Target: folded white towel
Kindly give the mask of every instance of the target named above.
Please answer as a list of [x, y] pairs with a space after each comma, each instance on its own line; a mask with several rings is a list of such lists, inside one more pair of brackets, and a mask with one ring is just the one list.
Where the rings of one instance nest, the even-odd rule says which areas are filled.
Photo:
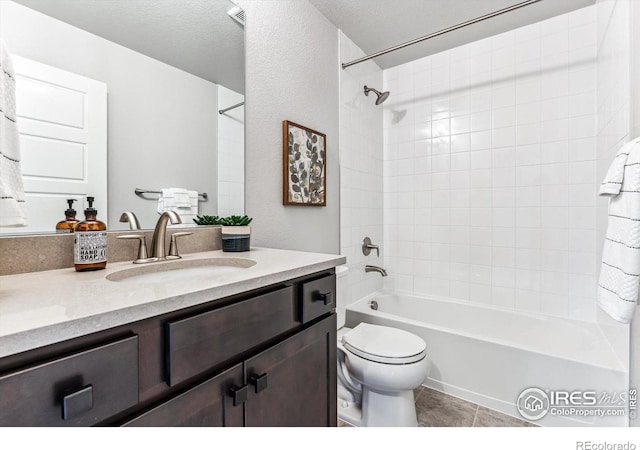
[[26, 204], [20, 162], [20, 154], [19, 135], [16, 120], [15, 74], [9, 53], [4, 43], [0, 39], [0, 227], [27, 226], [26, 213]]
[[170, 210], [178, 213], [181, 218], [183, 224], [193, 224], [193, 220], [198, 214], [198, 195], [197, 191], [188, 190], [181, 188], [164, 188], [158, 200], [158, 206], [157, 210], [159, 214]]
[[640, 285], [640, 137], [620, 148], [600, 188], [599, 195], [610, 196], [607, 231], [604, 245], [598, 291], [598, 305], [616, 320], [628, 324], [633, 316], [637, 302]]

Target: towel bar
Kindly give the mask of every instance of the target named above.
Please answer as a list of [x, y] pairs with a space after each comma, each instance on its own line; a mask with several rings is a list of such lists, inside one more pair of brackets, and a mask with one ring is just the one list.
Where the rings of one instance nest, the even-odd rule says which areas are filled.
[[[159, 195], [163, 192], [159, 191], [148, 190], [137, 188], [134, 191], [136, 195], [143, 197], [144, 194], [157, 194]], [[198, 196], [203, 198], [202, 199], [206, 201], [208, 198], [208, 194], [206, 193], [199, 193]]]

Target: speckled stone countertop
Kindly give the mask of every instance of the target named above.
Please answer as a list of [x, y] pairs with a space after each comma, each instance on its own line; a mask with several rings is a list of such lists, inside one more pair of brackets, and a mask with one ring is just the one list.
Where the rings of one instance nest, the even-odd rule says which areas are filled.
[[[110, 274], [135, 267], [131, 262], [109, 263], [106, 269], [92, 272], [77, 272], [73, 269], [64, 269], [0, 276], [0, 357], [25, 351], [211, 301], [334, 267], [347, 262], [344, 256], [252, 247], [249, 252], [236, 253], [213, 251], [183, 255], [182, 261], [210, 258], [240, 258], [256, 261], [255, 265], [232, 272], [211, 276], [196, 275], [192, 278], [165, 282], [132, 282], [110, 281], [106, 277], [117, 278]], [[159, 269], [165, 262], [154, 263]]]

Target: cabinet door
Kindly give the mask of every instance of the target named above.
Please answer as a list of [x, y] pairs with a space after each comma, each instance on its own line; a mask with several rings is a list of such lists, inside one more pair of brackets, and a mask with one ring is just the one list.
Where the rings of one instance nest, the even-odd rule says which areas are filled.
[[244, 404], [233, 405], [233, 401], [228, 393], [231, 388], [242, 384], [243, 376], [242, 364], [239, 364], [204, 382], [136, 417], [125, 423], [124, 426], [148, 427], [161, 426], [165, 427], [184, 426], [190, 427], [209, 426], [243, 426]]
[[336, 368], [336, 316], [333, 314], [299, 333], [250, 359], [245, 362], [245, 371], [250, 392], [246, 404], [246, 426], [336, 426], [336, 385], [337, 381]]

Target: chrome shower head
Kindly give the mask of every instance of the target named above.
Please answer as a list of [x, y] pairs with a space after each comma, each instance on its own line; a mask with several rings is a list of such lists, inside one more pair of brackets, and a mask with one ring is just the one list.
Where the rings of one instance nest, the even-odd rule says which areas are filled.
[[377, 96], [377, 98], [375, 102], [376, 106], [381, 104], [388, 98], [390, 94], [388, 91], [382, 92], [382, 93], [375, 89], [371, 88], [368, 88], [365, 84], [364, 89], [364, 94], [368, 96], [368, 95], [370, 91], [374, 92]]

